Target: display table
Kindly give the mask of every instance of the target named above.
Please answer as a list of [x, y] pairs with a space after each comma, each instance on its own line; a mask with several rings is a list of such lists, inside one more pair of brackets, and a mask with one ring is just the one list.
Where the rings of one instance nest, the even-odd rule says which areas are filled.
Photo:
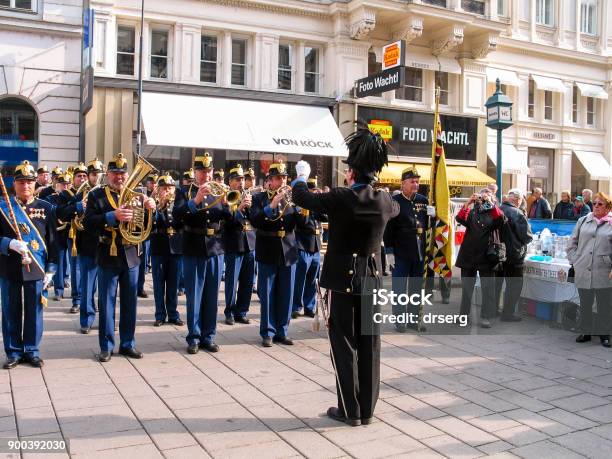
[[563, 259], [553, 259], [550, 261], [539, 261], [531, 259], [525, 259], [524, 282], [521, 297], [537, 301], [551, 303], [559, 303], [567, 301], [577, 304], [579, 303], [578, 291], [574, 283], [567, 282], [568, 272], [570, 268], [569, 260]]

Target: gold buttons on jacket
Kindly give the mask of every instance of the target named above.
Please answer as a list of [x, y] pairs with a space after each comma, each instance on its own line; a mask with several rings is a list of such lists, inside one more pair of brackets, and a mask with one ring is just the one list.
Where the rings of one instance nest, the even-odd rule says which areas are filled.
[[346, 290], [347, 293], [350, 293], [351, 291], [350, 287], [349, 289], [348, 287]]
[[359, 255], [357, 253], [353, 253], [353, 258], [355, 258]]
[[349, 270], [349, 272], [347, 272], [351, 275], [355, 273], [354, 272], [353, 270]]

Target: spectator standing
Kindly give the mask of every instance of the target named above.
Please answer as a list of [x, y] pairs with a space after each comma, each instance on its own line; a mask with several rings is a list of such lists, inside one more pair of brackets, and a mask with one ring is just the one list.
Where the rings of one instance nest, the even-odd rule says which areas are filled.
[[561, 200], [556, 205], [553, 214], [553, 219], [575, 220], [574, 215], [574, 205], [571, 199], [571, 194], [569, 190], [565, 190], [561, 192]]
[[[599, 335], [601, 343], [604, 347], [610, 348], [610, 334], [612, 327], [612, 202], [608, 196], [601, 192], [594, 195], [593, 203], [594, 211], [579, 219], [574, 229], [567, 251], [569, 261], [573, 265], [575, 273], [575, 282], [580, 298], [580, 312], [579, 329], [581, 333], [575, 340], [579, 343], [590, 341], [593, 334]], [[597, 315], [593, 316], [593, 306], [595, 299], [597, 306]]]
[[573, 213], [571, 219], [573, 220], [577, 220], [582, 217], [587, 215], [591, 212], [589, 207], [585, 205], [582, 196], [577, 196], [574, 200]]
[[552, 213], [551, 208], [549, 203], [542, 195], [542, 188], [534, 188], [532, 196], [533, 196], [533, 201], [529, 209], [529, 213], [528, 214], [529, 218], [540, 218], [549, 219], [552, 217]]
[[588, 189], [584, 189], [581, 194], [583, 198], [585, 206], [589, 206], [589, 211], [592, 212], [593, 210], [592, 196], [593, 194], [592, 190]]

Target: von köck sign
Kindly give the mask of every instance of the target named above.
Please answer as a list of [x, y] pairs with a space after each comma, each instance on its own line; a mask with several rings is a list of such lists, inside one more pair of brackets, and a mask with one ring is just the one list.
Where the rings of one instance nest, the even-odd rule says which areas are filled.
[[384, 92], [402, 87], [404, 83], [405, 66], [405, 42], [401, 40], [384, 46], [382, 51], [383, 53], [382, 71], [364, 78], [360, 79], [355, 82], [355, 97], [360, 98], [369, 96], [382, 94]]

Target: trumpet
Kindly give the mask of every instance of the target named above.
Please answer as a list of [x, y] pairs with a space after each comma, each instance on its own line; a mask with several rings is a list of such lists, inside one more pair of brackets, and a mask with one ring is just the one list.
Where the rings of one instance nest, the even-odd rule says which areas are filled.
[[281, 204], [282, 208], [279, 212], [278, 217], [271, 219], [271, 221], [275, 221], [280, 219], [284, 214], [289, 207], [295, 205], [292, 201], [292, 189], [290, 185], [285, 185], [274, 191], [269, 191], [269, 199], [271, 199], [277, 194], [283, 195], [284, 206]]
[[211, 181], [199, 186], [199, 188], [208, 187], [210, 191], [210, 195], [217, 198], [204, 206], [203, 209], [204, 210], [208, 209], [214, 206], [222, 200], [225, 199], [230, 206], [237, 205], [242, 199], [242, 193], [237, 190], [230, 190], [229, 186], [225, 185], [225, 184], [213, 181]]

